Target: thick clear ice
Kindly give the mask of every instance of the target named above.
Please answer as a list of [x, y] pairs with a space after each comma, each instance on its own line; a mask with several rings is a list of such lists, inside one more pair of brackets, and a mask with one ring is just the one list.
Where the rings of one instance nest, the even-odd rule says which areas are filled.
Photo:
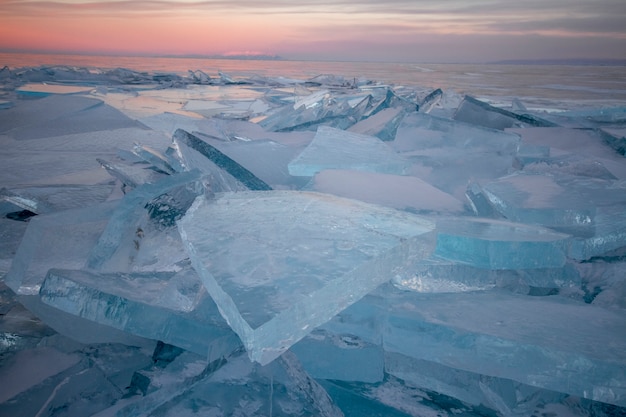
[[241, 338], [251, 358], [263, 364], [270, 362], [307, 334], [396, 274], [402, 274], [408, 263], [428, 256], [432, 250], [432, 223], [415, 215], [351, 200], [310, 192], [274, 191], [225, 193], [210, 201], [200, 196], [179, 223], [180, 232], [195, 268], [229, 324]]
[[[623, 406], [626, 402], [626, 320], [621, 312], [594, 307], [562, 298], [548, 297], [530, 297], [498, 292], [484, 292], [468, 293], [463, 299], [453, 294], [422, 295], [403, 291], [387, 298], [388, 320], [383, 339], [386, 351], [398, 353], [411, 358], [430, 361], [453, 368], [516, 381], [529, 385]], [[416, 337], [415, 329], [420, 329], [420, 336]]]
[[310, 177], [325, 169], [348, 169], [369, 171], [401, 175], [407, 172], [409, 165], [408, 161], [397, 153], [384, 142], [374, 137], [320, 125], [312, 142], [295, 158], [288, 165], [290, 174], [294, 176], [306, 176]]

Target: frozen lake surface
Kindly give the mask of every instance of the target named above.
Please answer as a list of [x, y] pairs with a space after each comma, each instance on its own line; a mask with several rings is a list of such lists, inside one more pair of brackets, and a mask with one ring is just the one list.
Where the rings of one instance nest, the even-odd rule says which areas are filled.
[[0, 71], [0, 382], [0, 415], [23, 416], [229, 416], [613, 416], [626, 414], [626, 78], [622, 67], [363, 63], [0, 55], [9, 66]]

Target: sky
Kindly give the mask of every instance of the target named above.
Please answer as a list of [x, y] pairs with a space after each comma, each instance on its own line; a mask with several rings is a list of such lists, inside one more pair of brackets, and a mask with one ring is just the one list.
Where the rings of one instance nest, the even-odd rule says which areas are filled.
[[83, 53], [122, 55], [275, 55], [288, 59], [412, 62], [444, 63], [449, 62], [485, 62], [520, 59], [626, 59], [626, 0], [262, 0], [142, 0], [100, 1], [78, 0], [0, 0], [0, 51]]

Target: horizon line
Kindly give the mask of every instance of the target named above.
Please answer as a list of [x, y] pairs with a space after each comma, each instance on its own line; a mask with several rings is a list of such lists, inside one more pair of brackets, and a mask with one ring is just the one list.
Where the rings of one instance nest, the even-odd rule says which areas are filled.
[[626, 58], [587, 58], [583, 57], [567, 58], [534, 58], [479, 61], [447, 61], [443, 62], [425, 61], [402, 61], [358, 59], [344, 60], [329, 58], [325, 59], [315, 58], [291, 58], [275, 54], [248, 54], [244, 53], [238, 54], [165, 54], [143, 53], [113, 52], [59, 51], [0, 49], [0, 53], [11, 54], [54, 55], [84, 56], [138, 58], [198, 59], [250, 60], [305, 62], [346, 62], [379, 63], [418, 64], [433, 64], [482, 65], [578, 65], [599, 65], [626, 66]]

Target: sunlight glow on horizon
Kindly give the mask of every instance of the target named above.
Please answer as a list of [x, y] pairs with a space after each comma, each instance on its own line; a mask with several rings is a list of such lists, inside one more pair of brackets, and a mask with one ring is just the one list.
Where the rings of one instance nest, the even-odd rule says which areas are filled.
[[381, 3], [377, 0], [340, 0], [331, 4], [323, 0], [306, 0], [295, 4], [286, 0], [273, 0], [261, 4], [252, 0], [166, 1], [85, 1], [81, 0], [31, 1], [0, 0], [0, 50], [15, 51], [181, 55], [226, 55], [241, 51], [252, 51], [256, 54], [279, 55], [287, 58], [396, 60], [410, 55], [439, 61], [557, 58], [626, 58], [626, 3], [621, 0], [599, 0], [592, 7], [583, 0], [572, 0], [566, 4], [559, 0], [529, 0], [518, 5], [506, 0], [476, 0], [471, 4], [458, 0], [443, 3], [435, 0], [393, 0]]

